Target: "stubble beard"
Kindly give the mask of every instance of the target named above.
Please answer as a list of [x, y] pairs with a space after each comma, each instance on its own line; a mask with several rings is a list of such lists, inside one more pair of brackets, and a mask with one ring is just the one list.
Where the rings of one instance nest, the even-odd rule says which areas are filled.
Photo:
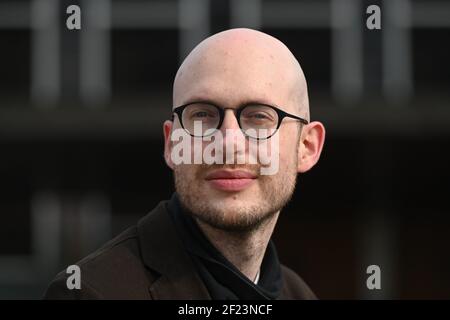
[[226, 207], [218, 201], [213, 201], [209, 199], [207, 194], [208, 188], [205, 184], [205, 180], [202, 178], [207, 170], [218, 169], [241, 169], [253, 172], [259, 172], [259, 165], [197, 165], [186, 167], [183, 165], [175, 167], [174, 172], [175, 184], [175, 188], [179, 196], [180, 201], [185, 210], [195, 218], [208, 225], [216, 229], [236, 233], [246, 233], [256, 231], [263, 225], [270, 220], [289, 202], [293, 194], [295, 188], [297, 176], [297, 157], [296, 157], [285, 170], [280, 170], [276, 175], [259, 175], [256, 182], [259, 186], [259, 192], [255, 196], [245, 201], [238, 206], [236, 205]]

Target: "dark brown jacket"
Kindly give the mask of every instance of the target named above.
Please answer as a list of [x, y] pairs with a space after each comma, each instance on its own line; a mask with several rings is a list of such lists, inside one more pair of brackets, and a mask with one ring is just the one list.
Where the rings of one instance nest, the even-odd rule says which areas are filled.
[[[69, 275], [63, 271], [53, 280], [45, 294], [45, 299], [212, 299], [200, 277], [196, 272], [192, 261], [176, 233], [175, 228], [166, 209], [166, 204], [164, 200], [152, 211], [138, 222], [137, 226], [131, 227], [93, 253], [77, 263], [81, 270], [81, 289], [67, 289], [66, 280]], [[290, 269], [282, 265], [282, 271], [283, 285], [280, 299], [315, 299], [314, 295], [302, 279]]]

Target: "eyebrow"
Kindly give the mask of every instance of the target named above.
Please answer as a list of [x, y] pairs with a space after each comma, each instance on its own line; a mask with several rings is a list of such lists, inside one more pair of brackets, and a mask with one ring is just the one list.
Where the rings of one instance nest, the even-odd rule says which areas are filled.
[[[189, 103], [199, 102], [212, 104], [223, 108], [223, 104], [217, 102], [211, 99], [202, 97], [203, 96], [195, 96], [191, 98], [186, 100], [182, 105], [191, 104]], [[279, 105], [274, 103], [273, 102], [262, 99], [263, 100], [245, 100], [234, 106], [235, 107], [237, 108], [245, 105], [256, 104], [271, 105], [269, 106], [279, 107]]]

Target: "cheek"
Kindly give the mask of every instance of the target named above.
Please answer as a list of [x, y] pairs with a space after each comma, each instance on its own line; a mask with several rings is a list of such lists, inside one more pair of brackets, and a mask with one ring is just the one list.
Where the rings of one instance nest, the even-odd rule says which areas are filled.
[[287, 168], [291, 166], [296, 164], [297, 158], [297, 149], [295, 143], [293, 139], [285, 140], [287, 139], [281, 140], [280, 138], [279, 149], [279, 154], [280, 168]]
[[176, 166], [174, 171], [178, 178], [183, 180], [189, 183], [191, 183], [196, 180], [196, 172], [195, 167], [194, 169], [192, 165], [188, 165], [182, 164], [184, 165], [180, 165]]

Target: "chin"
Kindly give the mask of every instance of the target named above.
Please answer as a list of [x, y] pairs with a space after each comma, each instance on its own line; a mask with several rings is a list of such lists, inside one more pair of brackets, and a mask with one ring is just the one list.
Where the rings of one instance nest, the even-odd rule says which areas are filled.
[[210, 202], [210, 206], [214, 207], [218, 212], [222, 212], [223, 216], [233, 220], [237, 216], [241, 216], [251, 211], [257, 206], [257, 202], [254, 196], [249, 199], [246, 199], [238, 197], [234, 197], [230, 195], [230, 196], [221, 199], [217, 199], [214, 203]]
[[257, 192], [242, 191], [238, 192], [226, 192], [218, 190], [211, 190], [207, 193], [209, 194], [208, 198], [218, 204], [222, 208], [226, 207], [228, 209], [233, 210], [240, 209], [244, 208], [248, 206], [253, 206], [260, 202], [259, 197]]

